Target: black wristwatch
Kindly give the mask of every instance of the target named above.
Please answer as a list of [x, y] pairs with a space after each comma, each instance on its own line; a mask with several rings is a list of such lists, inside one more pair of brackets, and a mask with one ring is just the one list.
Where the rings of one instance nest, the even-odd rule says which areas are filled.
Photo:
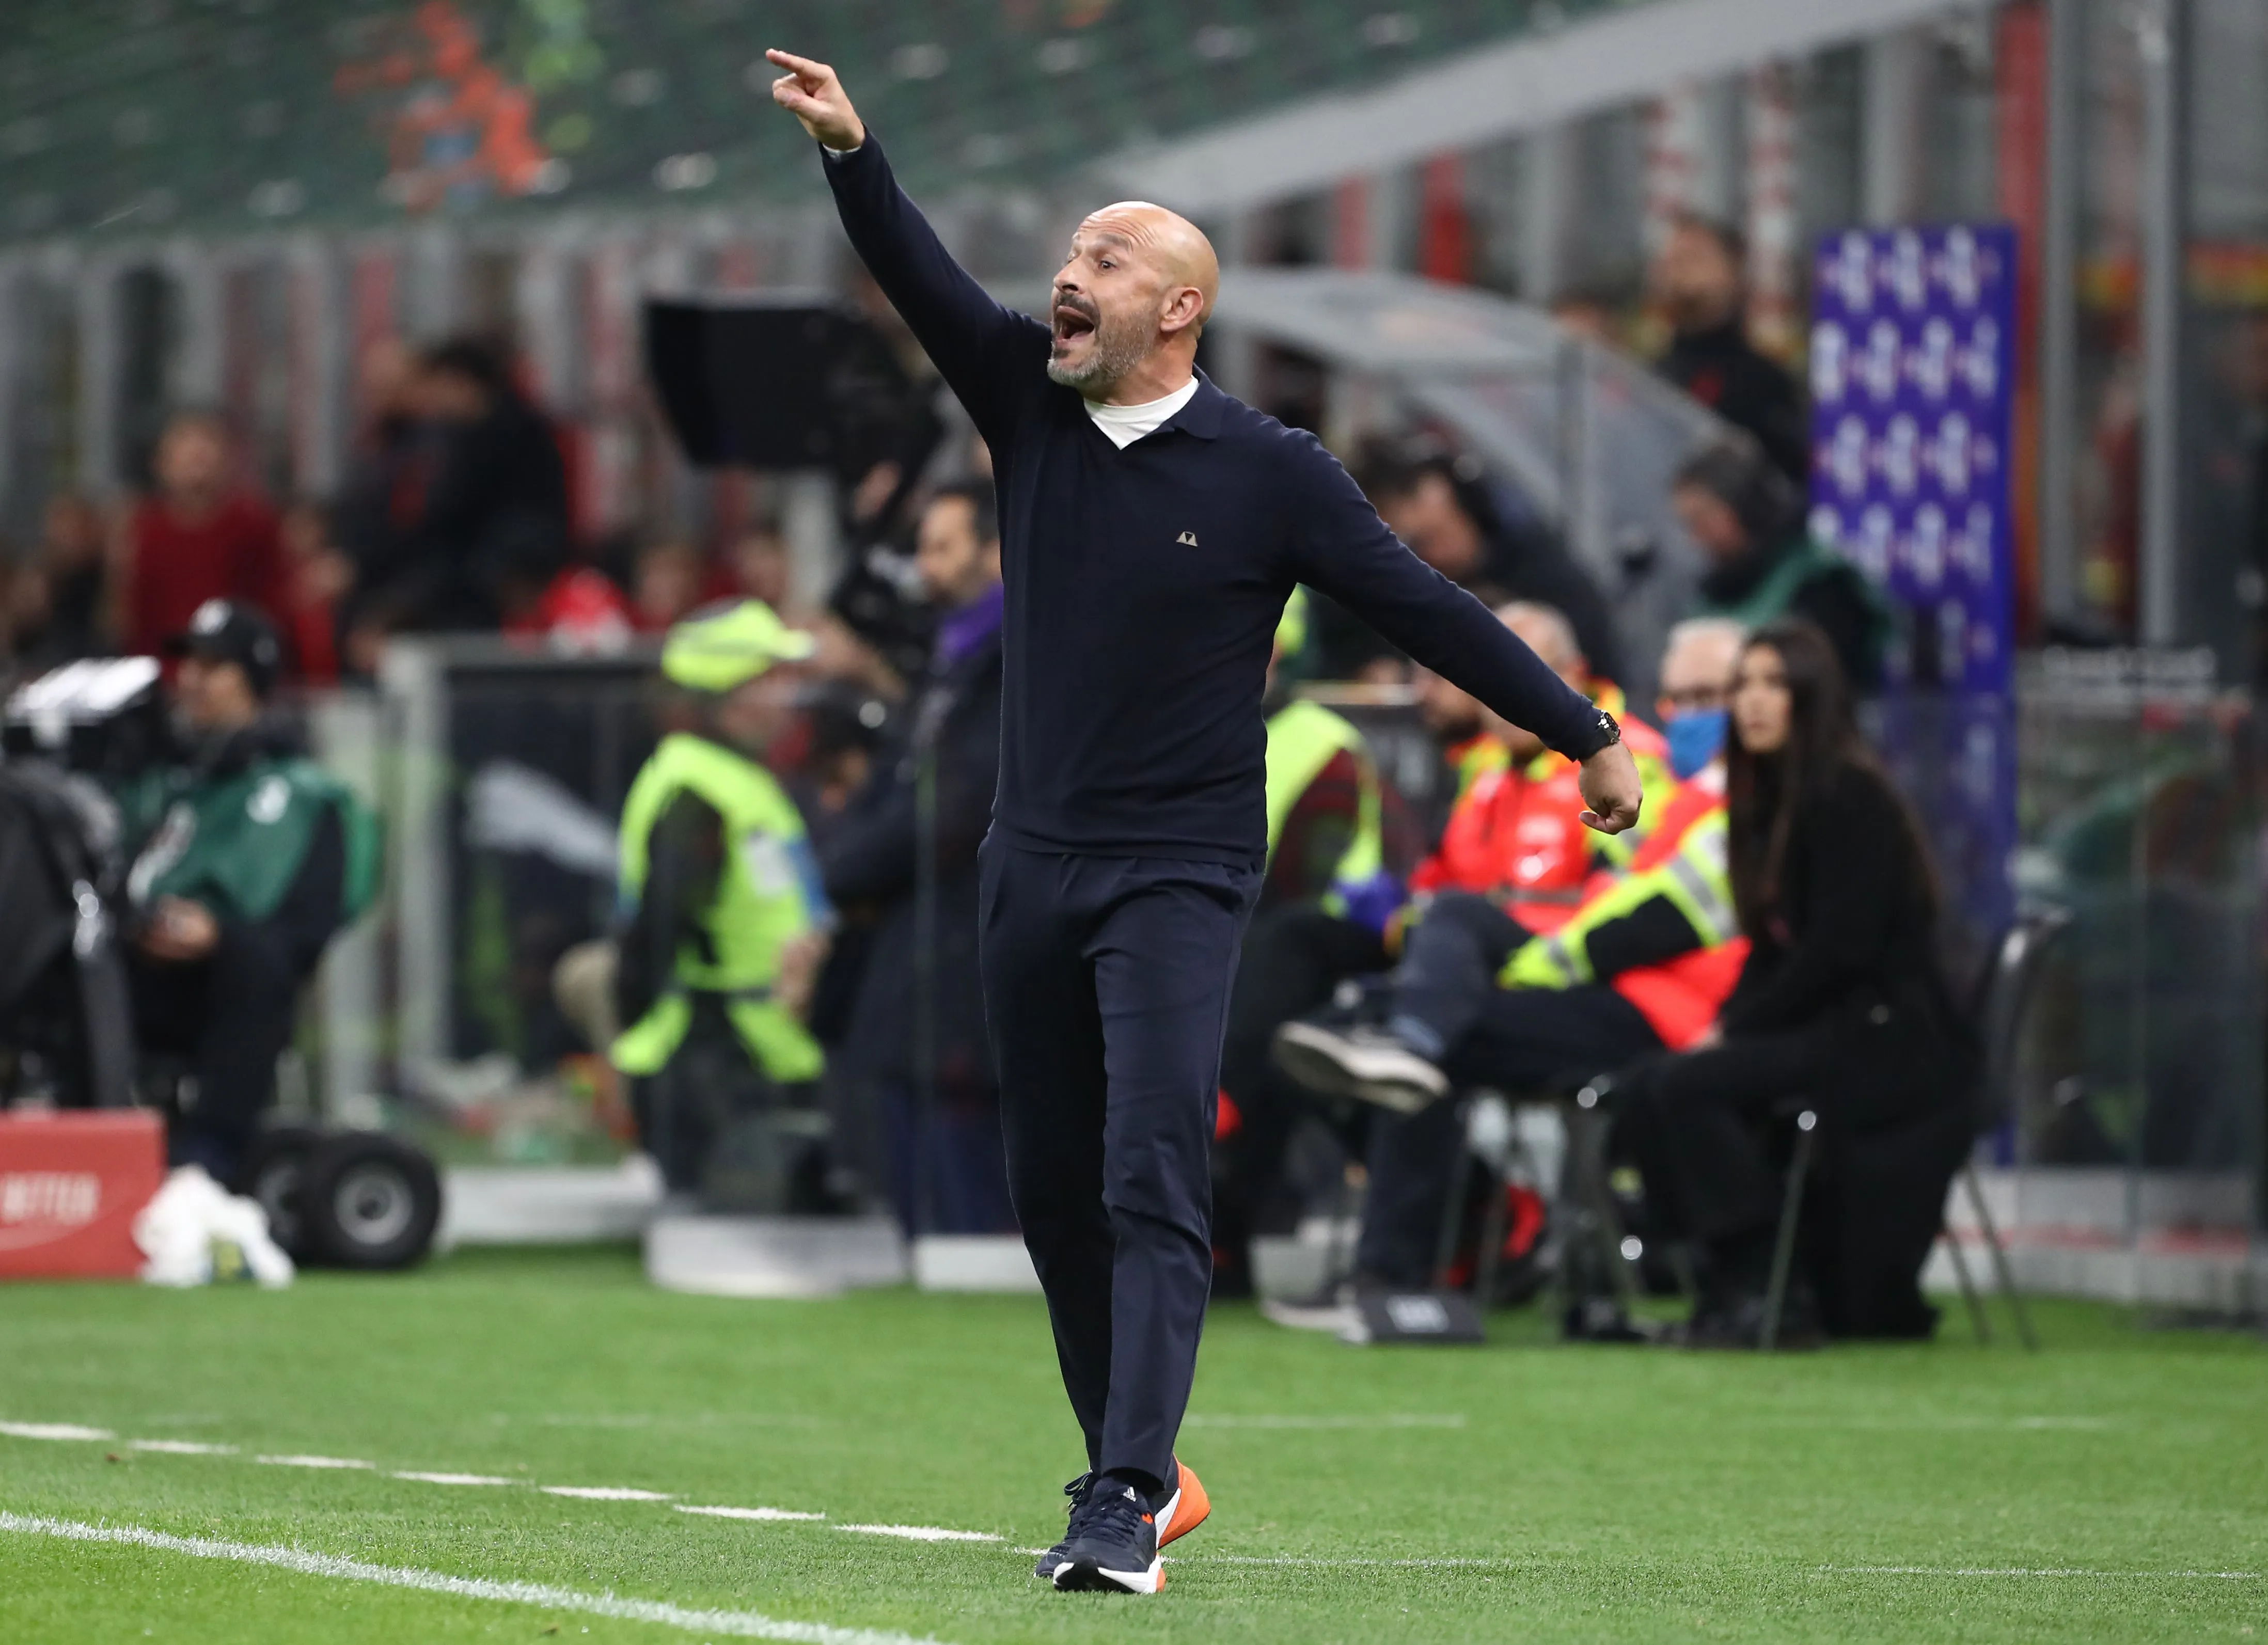
[[1604, 709], [1595, 710], [1595, 723], [1602, 735], [1601, 743], [1592, 751], [1594, 754], [1600, 749], [1620, 743], [1623, 739], [1622, 731], [1615, 716]]

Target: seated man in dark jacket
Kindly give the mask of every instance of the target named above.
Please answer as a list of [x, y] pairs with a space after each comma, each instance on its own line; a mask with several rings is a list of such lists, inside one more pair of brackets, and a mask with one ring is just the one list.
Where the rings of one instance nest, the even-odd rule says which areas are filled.
[[170, 648], [182, 657], [172, 694], [187, 759], [143, 777], [118, 796], [133, 861], [127, 888], [133, 908], [129, 973], [137, 1039], [143, 1049], [182, 1056], [188, 1065], [170, 1130], [174, 1163], [200, 1164], [225, 1182], [236, 1172], [262, 1112], [274, 1099], [276, 1060], [291, 1038], [298, 993], [333, 935], [370, 900], [379, 856], [377, 819], [342, 783], [299, 755], [298, 739], [264, 711], [282, 657], [276, 631], [248, 605], [208, 600]]
[[1000, 741], [1002, 591], [998, 532], [991, 486], [980, 481], [946, 488], [931, 502], [920, 522], [915, 566], [941, 616], [930, 665], [866, 789], [836, 823], [821, 853], [828, 893], [847, 918], [871, 923], [870, 956], [835, 1064], [877, 1125], [895, 1211], [909, 1232], [987, 1232], [1012, 1230], [993, 1069], [977, 973], [977, 848], [990, 823]]

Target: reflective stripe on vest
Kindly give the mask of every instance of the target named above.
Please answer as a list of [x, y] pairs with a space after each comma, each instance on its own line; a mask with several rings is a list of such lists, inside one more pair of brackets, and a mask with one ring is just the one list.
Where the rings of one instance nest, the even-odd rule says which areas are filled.
[[706, 738], [677, 733], [666, 738], [640, 771], [626, 799], [620, 834], [620, 878], [624, 900], [634, 902], [644, 886], [652, 830], [680, 793], [690, 791], [716, 811], [722, 820], [726, 841], [716, 900], [700, 918], [707, 944], [681, 945], [669, 985], [645, 1016], [625, 1030], [609, 1050], [622, 1071], [640, 1076], [659, 1072], [675, 1053], [691, 1021], [693, 995], [717, 995], [742, 1043], [770, 1077], [790, 1083], [816, 1078], [824, 1067], [823, 1053], [792, 1013], [770, 998], [784, 945], [814, 929], [815, 910], [807, 898], [799, 855], [806, 850], [805, 826], [792, 802], [764, 767]]
[[1357, 767], [1359, 795], [1355, 832], [1332, 874], [1334, 885], [1360, 884], [1378, 873], [1382, 865], [1381, 806], [1381, 786], [1374, 762], [1359, 730], [1344, 717], [1317, 703], [1296, 700], [1270, 717], [1266, 723], [1265, 796], [1267, 856], [1271, 863], [1290, 815], [1307, 789], [1341, 752], [1351, 754]]
[[1738, 930], [1727, 871], [1727, 819], [1714, 774], [1704, 774], [1689, 782], [1664, 811], [1664, 823], [1676, 827], [1648, 842], [1646, 864], [1594, 893], [1556, 933], [1524, 945], [1511, 955], [1498, 978], [1500, 986], [1561, 988], [1593, 982], [1596, 975], [1586, 946], [1589, 933], [1660, 897], [1669, 901], [1684, 919], [1695, 937], [1695, 952], [1618, 975], [1611, 984], [1643, 1012], [1667, 1044], [1689, 1043], [1713, 1017], [1739, 968], [1727, 972], [1721, 962], [1690, 963], [1737, 945]]

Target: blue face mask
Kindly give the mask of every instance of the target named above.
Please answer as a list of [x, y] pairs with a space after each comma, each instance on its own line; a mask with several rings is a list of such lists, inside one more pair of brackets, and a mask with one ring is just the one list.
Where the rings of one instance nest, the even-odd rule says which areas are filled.
[[1721, 708], [1688, 711], [1672, 716], [1665, 722], [1664, 730], [1672, 769], [1680, 781], [1690, 779], [1705, 768], [1722, 750], [1728, 723], [1728, 711]]

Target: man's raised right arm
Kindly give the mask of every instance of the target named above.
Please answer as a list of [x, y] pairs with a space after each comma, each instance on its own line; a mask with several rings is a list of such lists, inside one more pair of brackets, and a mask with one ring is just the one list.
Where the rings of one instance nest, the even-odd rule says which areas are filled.
[[771, 87], [775, 101], [792, 113], [827, 152], [823, 165], [846, 233], [873, 275], [988, 438], [994, 438], [1030, 377], [1044, 371], [1048, 331], [1038, 322], [1001, 306], [952, 258], [924, 217], [897, 185], [879, 144], [859, 119], [832, 67], [773, 49], [765, 55], [783, 72]]

